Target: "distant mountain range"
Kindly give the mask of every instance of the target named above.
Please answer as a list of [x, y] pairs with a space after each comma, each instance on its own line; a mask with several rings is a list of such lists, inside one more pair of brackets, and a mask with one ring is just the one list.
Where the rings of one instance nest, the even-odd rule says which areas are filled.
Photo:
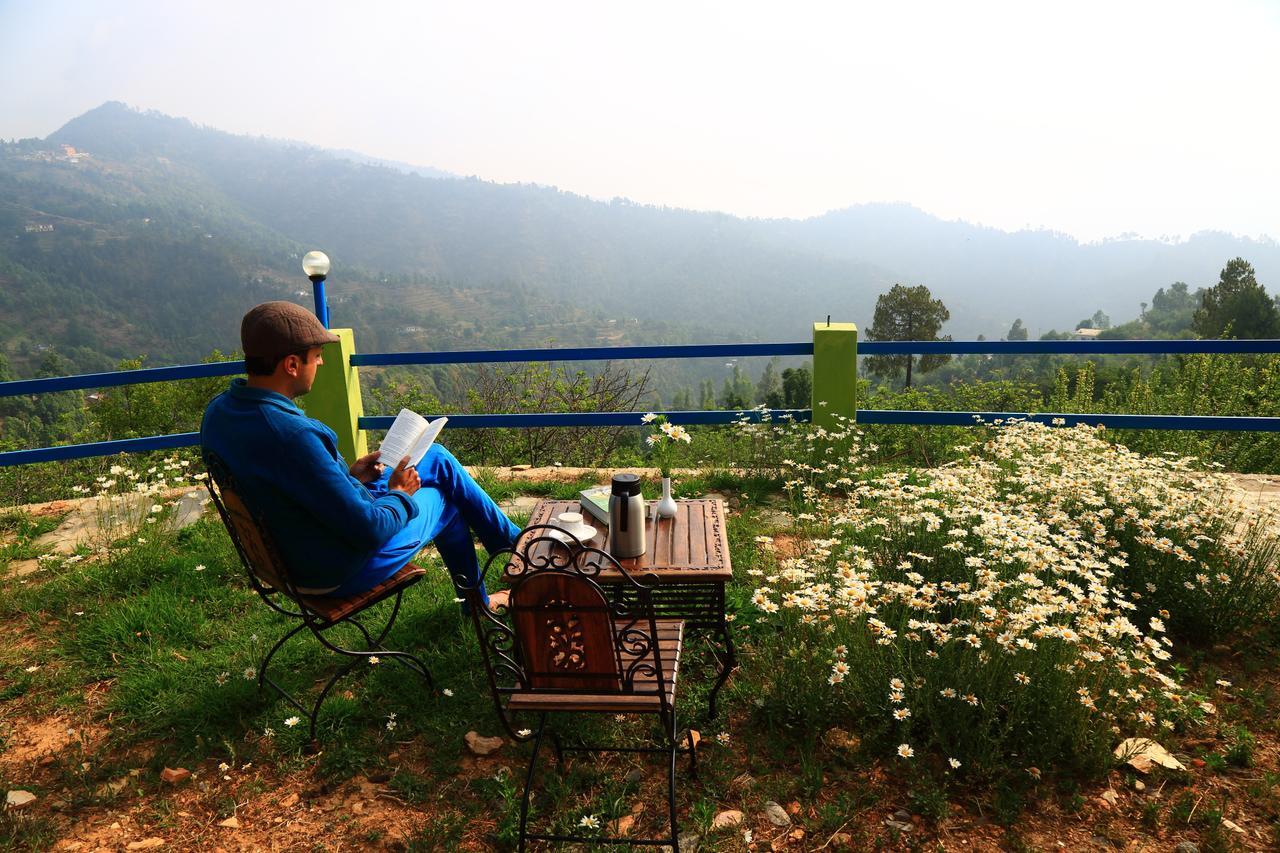
[[51, 345], [82, 366], [146, 352], [156, 361], [193, 358], [237, 344], [238, 319], [246, 308], [265, 297], [308, 301], [309, 286], [297, 266], [302, 251], [323, 248], [333, 260], [334, 321], [355, 327], [364, 350], [595, 343], [805, 339], [812, 321], [826, 317], [869, 325], [877, 295], [896, 283], [925, 284], [951, 308], [954, 337], [1001, 336], [1019, 316], [1035, 335], [1103, 310], [1119, 321], [1133, 317], [1157, 289], [1179, 279], [1195, 287], [1213, 284], [1226, 260], [1243, 255], [1274, 293], [1280, 282], [1280, 243], [1206, 232], [1178, 244], [1128, 238], [1083, 245], [1068, 236], [1044, 231], [1006, 232], [938, 219], [906, 205], [860, 205], [803, 221], [744, 219], [722, 214], [593, 200], [547, 187], [500, 184], [303, 144], [233, 135], [110, 102], [71, 121], [47, 138], [0, 145], [0, 346], [19, 370], [31, 372]]

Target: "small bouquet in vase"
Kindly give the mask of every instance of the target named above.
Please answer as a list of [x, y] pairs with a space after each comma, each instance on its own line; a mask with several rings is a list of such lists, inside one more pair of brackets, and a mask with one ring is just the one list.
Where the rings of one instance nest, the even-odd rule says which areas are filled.
[[692, 439], [691, 434], [682, 426], [671, 424], [665, 416], [649, 412], [642, 417], [642, 423], [655, 426], [659, 429], [645, 438], [651, 457], [659, 468], [662, 479], [662, 497], [656, 507], [656, 515], [660, 518], [670, 518], [676, 516], [677, 508], [675, 502], [671, 495], [671, 476], [670, 455], [672, 446], [676, 442], [690, 443]]

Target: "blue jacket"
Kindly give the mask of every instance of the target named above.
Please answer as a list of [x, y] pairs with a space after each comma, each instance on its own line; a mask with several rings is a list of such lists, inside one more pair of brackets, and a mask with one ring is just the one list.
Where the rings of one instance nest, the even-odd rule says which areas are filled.
[[291, 400], [280, 394], [250, 387], [243, 378], [233, 379], [228, 390], [214, 398], [206, 409], [201, 429], [201, 444], [221, 457], [230, 469], [248, 506], [264, 520], [296, 585], [317, 590], [333, 589], [356, 574], [374, 552], [418, 514], [417, 504], [405, 493], [364, 485], [348, 473], [348, 465], [338, 453], [336, 433], [322, 423], [305, 415]]

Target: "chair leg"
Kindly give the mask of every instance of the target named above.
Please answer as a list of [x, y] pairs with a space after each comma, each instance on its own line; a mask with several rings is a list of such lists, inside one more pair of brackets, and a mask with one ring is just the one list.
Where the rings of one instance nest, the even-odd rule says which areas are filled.
[[694, 779], [698, 779], [698, 770], [696, 748], [696, 744], [694, 740], [692, 730], [687, 733], [686, 737], [690, 759], [690, 774]]
[[562, 743], [558, 733], [552, 729], [551, 736], [557, 764], [563, 773], [564, 761]]
[[306, 627], [306, 623], [301, 623], [280, 637], [261, 662], [258, 673], [258, 683], [259, 689], [262, 689], [267, 679], [266, 673], [270, 662], [273, 657], [286, 642], [300, 631]]
[[375, 649], [381, 637], [376, 641], [362, 623], [353, 616], [350, 616], [341, 621], [355, 626], [360, 632], [365, 640], [367, 650], [371, 651]]
[[676, 806], [676, 768], [679, 749], [676, 728], [676, 717], [673, 709], [671, 715], [669, 740], [670, 746], [668, 769], [668, 801], [670, 821], [671, 843], [671, 850], [675, 853], [680, 853], [678, 834]]
[[531, 788], [538, 754], [546, 723], [546, 714], [542, 713], [540, 717], [537, 731], [534, 738], [533, 748], [526, 776], [522, 797], [520, 815], [518, 850], [522, 853], [526, 848], [527, 825]]
[[322, 705], [332, 689], [341, 677], [348, 673], [356, 665], [354, 660], [338, 670], [330, 679], [321, 692], [314, 706], [310, 716], [310, 740], [314, 742], [316, 738], [317, 720]]
[[416, 656], [408, 652], [390, 651], [383, 650], [383, 655], [399, 663], [414, 672], [425, 680], [429, 690], [434, 691], [435, 687], [434, 680], [424, 662]]

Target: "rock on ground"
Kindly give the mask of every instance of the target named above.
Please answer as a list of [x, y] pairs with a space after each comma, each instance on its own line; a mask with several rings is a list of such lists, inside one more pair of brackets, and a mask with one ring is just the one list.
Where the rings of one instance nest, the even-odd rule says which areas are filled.
[[774, 801], [767, 801], [764, 805], [764, 815], [774, 826], [781, 827], [786, 827], [791, 825], [791, 819], [784, 808]]
[[171, 768], [165, 767], [161, 772], [160, 777], [163, 782], [170, 784], [178, 784], [191, 778], [191, 772], [184, 768]]
[[487, 737], [479, 735], [476, 731], [470, 731], [465, 734], [464, 739], [468, 748], [476, 756], [487, 756], [495, 752], [504, 745], [504, 740], [500, 737]]
[[6, 796], [6, 806], [13, 809], [19, 809], [24, 807], [37, 800], [37, 796], [26, 790], [9, 790]]
[[1173, 770], [1186, 770], [1185, 766], [1159, 744], [1147, 738], [1132, 737], [1124, 740], [1114, 749], [1114, 756], [1119, 760], [1124, 761], [1140, 772], [1148, 773], [1154, 764]]
[[[700, 836], [694, 833], [689, 832], [680, 834], [677, 839], [679, 849], [678, 853], [697, 853], [700, 843]], [[670, 845], [663, 845], [660, 849], [665, 853], [672, 853]]]

